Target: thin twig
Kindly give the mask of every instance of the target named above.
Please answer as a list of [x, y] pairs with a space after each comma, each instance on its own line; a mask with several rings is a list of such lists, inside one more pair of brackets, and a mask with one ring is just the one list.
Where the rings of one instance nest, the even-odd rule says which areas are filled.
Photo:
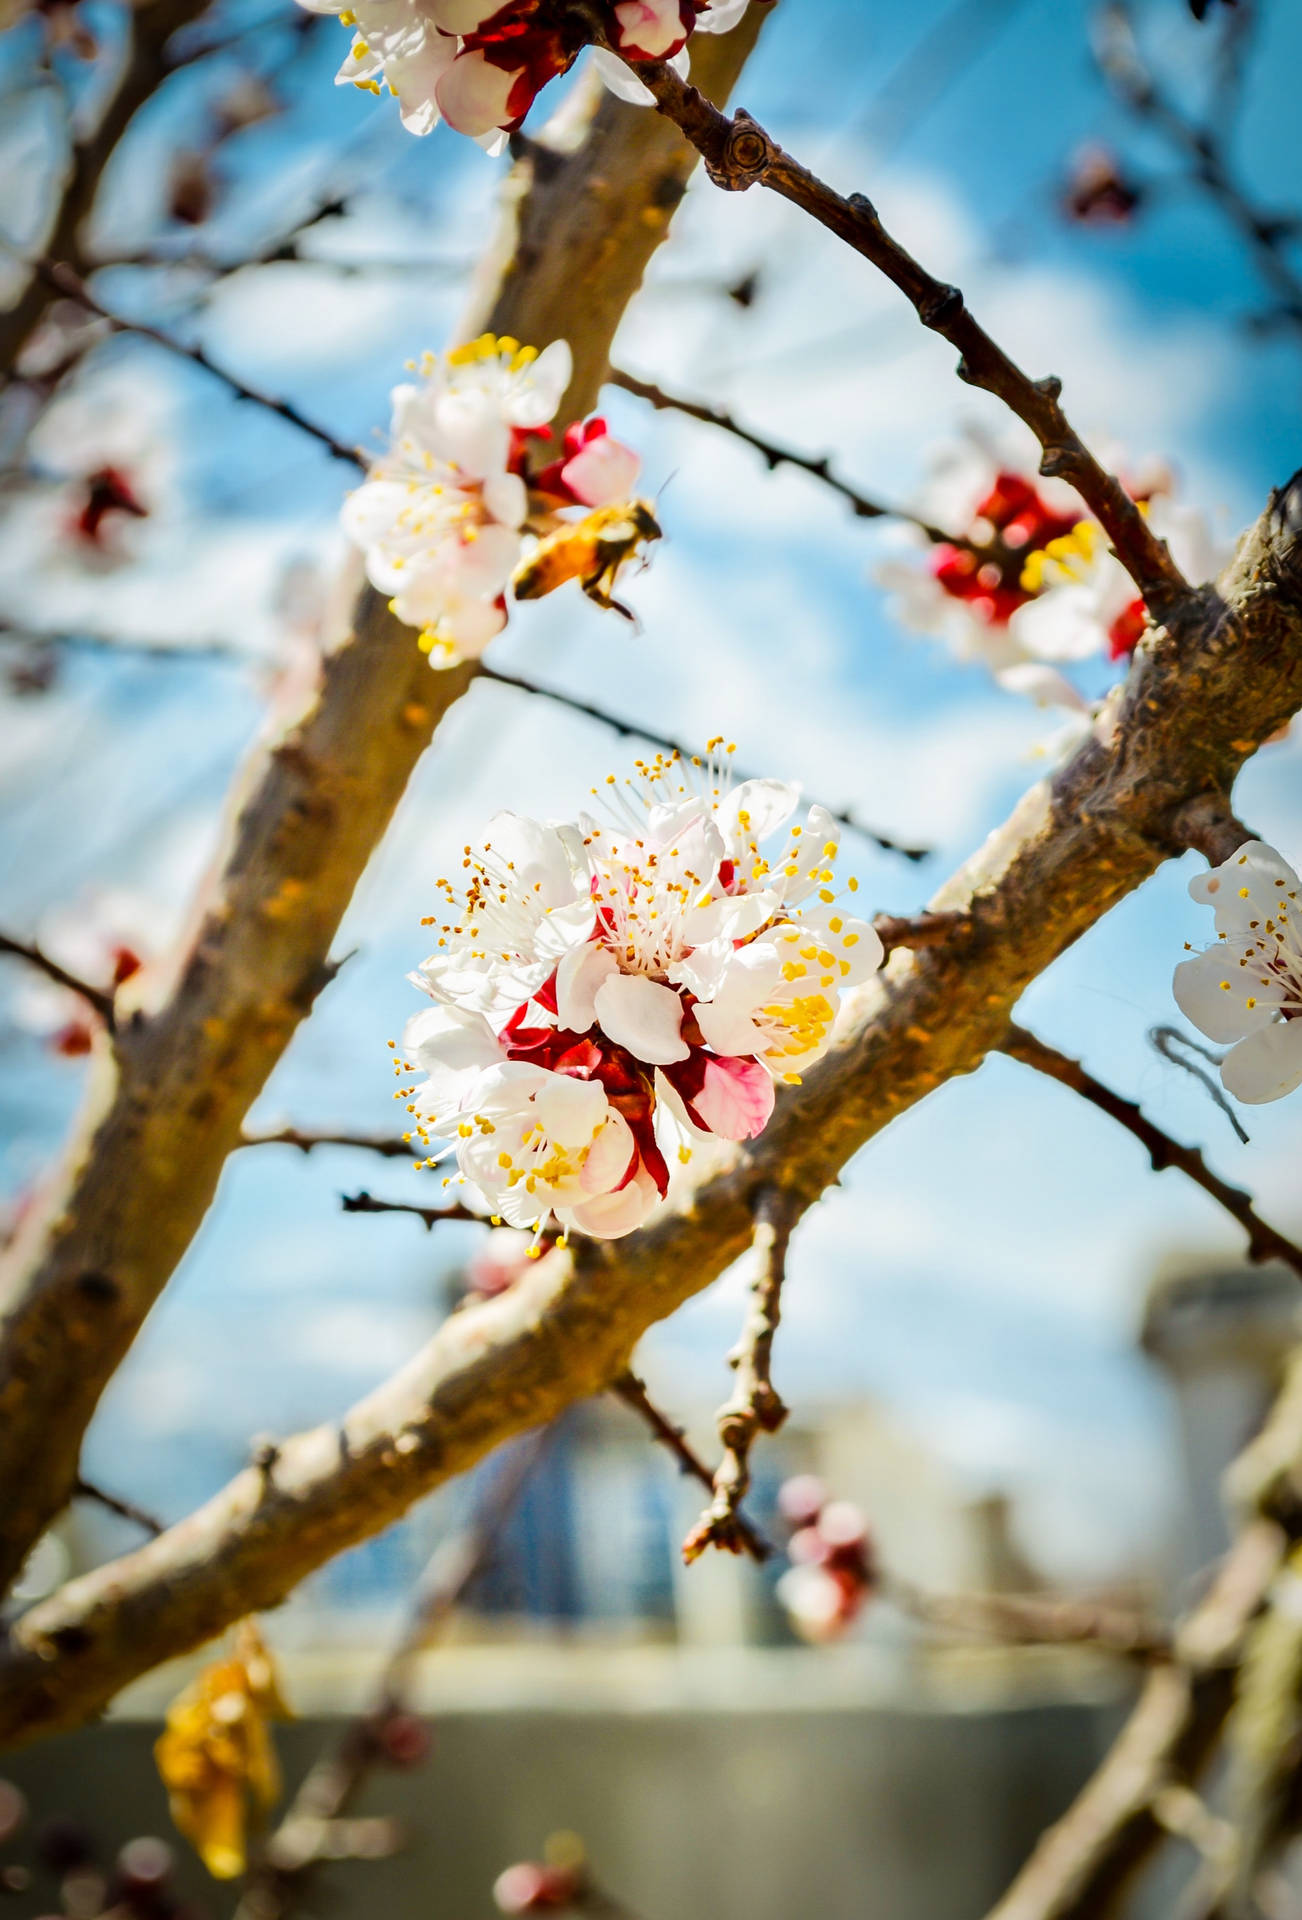
[[712, 1480], [714, 1499], [683, 1544], [683, 1558], [689, 1565], [712, 1545], [737, 1554], [745, 1545], [738, 1528], [738, 1509], [750, 1486], [749, 1452], [759, 1432], [775, 1433], [785, 1421], [788, 1410], [770, 1380], [772, 1344], [779, 1321], [788, 1241], [799, 1210], [791, 1195], [775, 1186], [763, 1189], [755, 1205], [752, 1253], [757, 1268], [750, 1286], [750, 1299], [739, 1342], [728, 1359], [736, 1374], [733, 1391], [719, 1413], [719, 1433], [725, 1451]]
[[760, 453], [771, 471], [786, 464], [814, 476], [843, 498], [857, 517], [866, 519], [889, 518], [904, 520], [918, 528], [933, 542], [985, 552], [963, 538], [949, 533], [904, 508], [884, 504], [867, 497], [833, 472], [829, 456], [811, 457], [773, 442], [741, 424], [726, 410], [669, 393], [662, 386], [613, 367], [607, 376], [610, 383], [649, 403], [656, 410], [674, 411], [724, 431]]
[[100, 1018], [110, 1033], [115, 1031], [114, 997], [110, 992], [92, 985], [67, 970], [49, 956], [37, 944], [23, 942], [0, 930], [0, 954], [8, 954], [24, 960], [59, 985], [79, 996]]
[[[685, 1438], [684, 1431], [669, 1420], [651, 1401], [643, 1382], [629, 1369], [614, 1382], [610, 1390], [646, 1423], [654, 1439], [666, 1449], [679, 1464], [681, 1472], [695, 1479], [710, 1492], [714, 1487], [714, 1473]], [[733, 1516], [736, 1536], [747, 1553], [759, 1563], [770, 1557], [774, 1549], [743, 1512], [737, 1510]]]
[[422, 1219], [428, 1231], [440, 1223], [458, 1221], [471, 1222], [481, 1225], [490, 1224], [485, 1216], [460, 1203], [455, 1203], [441, 1207], [427, 1207], [412, 1203], [394, 1202], [375, 1198], [364, 1190], [354, 1195], [340, 1195], [342, 1210], [347, 1213], [404, 1213], [414, 1215]]
[[[477, 678], [547, 699], [606, 726], [622, 738], [641, 739], [690, 763], [698, 757], [697, 750], [669, 736], [655, 732], [639, 721], [628, 721], [578, 697], [520, 676], [500, 671], [479, 662]], [[826, 808], [832, 819], [886, 851], [915, 862], [928, 858], [932, 849], [901, 844], [865, 825], [851, 811]], [[743, 780], [752, 777], [739, 768], [734, 768], [735, 778]]]
[[1011, 1027], [999, 1047], [1003, 1052], [1072, 1089], [1130, 1131], [1148, 1151], [1154, 1170], [1175, 1166], [1224, 1208], [1248, 1235], [1248, 1258], [1254, 1263], [1278, 1259], [1302, 1279], [1302, 1248], [1260, 1218], [1249, 1194], [1228, 1184], [1210, 1171], [1198, 1149], [1182, 1146], [1142, 1114], [1139, 1106], [1100, 1083], [1078, 1063], [1016, 1025]]
[[224, 640], [209, 639], [192, 642], [179, 642], [130, 637], [77, 629], [51, 630], [0, 618], [0, 644], [25, 644], [35, 647], [58, 647], [102, 653], [118, 653], [174, 660], [218, 658], [248, 662], [256, 658], [249, 651]]
[[[338, 1147], [363, 1149], [385, 1157], [413, 1159], [414, 1155], [410, 1139], [399, 1136], [304, 1131], [293, 1127], [286, 1127], [263, 1133], [244, 1132], [238, 1144], [241, 1148], [276, 1144], [294, 1147], [306, 1155], [318, 1147]], [[381, 1203], [374, 1203], [372, 1210], [386, 1210]], [[360, 1207], [352, 1210], [368, 1210]]]
[[1278, 316], [1302, 330], [1302, 276], [1292, 266], [1285, 251], [1287, 243], [1298, 236], [1298, 216], [1272, 213], [1253, 200], [1232, 170], [1225, 148], [1224, 136], [1210, 117], [1201, 124], [1186, 117], [1163, 93], [1139, 51], [1128, 4], [1112, 0], [1097, 15], [1095, 48], [1098, 65], [1113, 92], [1140, 118], [1159, 132], [1188, 163], [1193, 178], [1218, 204], [1229, 221], [1245, 239], [1261, 276], [1279, 301]]
[[234, 1920], [285, 1920], [305, 1891], [309, 1874], [330, 1856], [327, 1842], [375, 1767], [389, 1758], [384, 1732], [396, 1715], [406, 1713], [413, 1663], [442, 1630], [473, 1582], [491, 1562], [526, 1482], [548, 1444], [553, 1429], [547, 1429], [519, 1447], [495, 1476], [471, 1525], [441, 1543], [428, 1562], [418, 1584], [409, 1619], [387, 1661], [370, 1704], [348, 1724], [338, 1742], [313, 1765], [267, 1845], [263, 1862], [246, 1883]]
[[932, 1594], [894, 1575], [882, 1575], [878, 1583], [883, 1594], [912, 1617], [936, 1629], [969, 1637], [974, 1635], [1019, 1644], [1079, 1644], [1134, 1658], [1163, 1657], [1170, 1654], [1171, 1636], [1167, 1629], [1136, 1611], [1104, 1603], [1069, 1599], [1056, 1595], [985, 1593]]
[[[1191, 590], [1167, 549], [1118, 479], [1099, 464], [1075, 431], [1058, 402], [1062, 384], [1055, 376], [1033, 381], [982, 328], [967, 309], [960, 289], [935, 279], [885, 230], [872, 203], [861, 193], [844, 198], [783, 151], [753, 118], [741, 110], [729, 117], [661, 61], [629, 67], [654, 95], [658, 107], [701, 153], [714, 184], [733, 191], [760, 184], [792, 202], [861, 254], [907, 296], [923, 325], [959, 349], [958, 377], [997, 396], [1033, 431], [1043, 450], [1040, 473], [1072, 484], [1103, 528], [1155, 619], [1165, 623], [1191, 599]], [[593, 38], [609, 46], [600, 17], [574, 0]]]
[[130, 320], [105, 306], [87, 287], [79, 275], [64, 263], [41, 257], [27, 263], [45, 284], [106, 322], [114, 332], [136, 335], [151, 340], [173, 354], [186, 358], [226, 386], [240, 400], [251, 403], [270, 412], [323, 444], [333, 457], [366, 472], [368, 464], [358, 448], [349, 447], [324, 428], [307, 418], [291, 403], [258, 390], [213, 361], [202, 347], [184, 342], [149, 323]]
[[152, 1536], [162, 1535], [166, 1526], [145, 1509], [108, 1492], [95, 1483], [79, 1476], [74, 1486], [74, 1497], [93, 1501], [116, 1515], [133, 1523]]
[[1220, 1066], [1224, 1054], [1204, 1045], [1198, 1040], [1169, 1025], [1159, 1025], [1149, 1029], [1148, 1040], [1165, 1059], [1200, 1082], [1213, 1102], [1226, 1118], [1241, 1144], [1249, 1144], [1249, 1137], [1222, 1088], [1203, 1067], [1184, 1057], [1183, 1049], [1196, 1053], [1216, 1067]]

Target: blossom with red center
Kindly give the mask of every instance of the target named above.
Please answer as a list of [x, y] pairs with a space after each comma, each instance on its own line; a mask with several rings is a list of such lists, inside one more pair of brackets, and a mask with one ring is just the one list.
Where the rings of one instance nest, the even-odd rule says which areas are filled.
[[[525, 117], [539, 92], [553, 79], [567, 72], [586, 45], [584, 28], [569, 11], [550, 0], [394, 0], [300, 0], [310, 10], [334, 13], [357, 34], [335, 81], [378, 94], [385, 85], [397, 97], [404, 126], [416, 134], [427, 134], [442, 120], [496, 153]], [[723, 31], [738, 19], [748, 0], [605, 0], [606, 34], [619, 56], [600, 52], [595, 57], [614, 68], [613, 85], [628, 97], [651, 98], [623, 62], [668, 59], [684, 70], [686, 42], [694, 31]]]
[[1068, 219], [1083, 225], [1117, 226], [1130, 224], [1143, 201], [1143, 190], [1125, 175], [1115, 155], [1107, 148], [1091, 145], [1080, 148], [1073, 158], [1068, 179], [1062, 193], [1062, 208]]
[[[776, 1084], [794, 1081], [828, 1049], [843, 995], [881, 964], [882, 946], [871, 926], [838, 909], [832, 871], [839, 845], [831, 818], [817, 806], [793, 822], [798, 790], [780, 781], [751, 780], [732, 786], [725, 757], [689, 767], [659, 755], [621, 786], [609, 778], [609, 814], [554, 827], [499, 814], [481, 849], [465, 848], [460, 883], [442, 880], [437, 945], [415, 978], [436, 1004], [409, 1022], [398, 1072], [426, 1076], [401, 1090], [423, 1146], [446, 1142], [425, 1164], [450, 1155], [496, 1217], [542, 1236], [552, 1220], [597, 1237], [616, 1238], [642, 1224], [669, 1191], [671, 1175], [704, 1140], [735, 1142], [758, 1136], [773, 1110]], [[763, 850], [786, 827], [776, 851]]]
[[822, 1483], [811, 1475], [800, 1475], [786, 1482], [779, 1493], [779, 1509], [794, 1529], [788, 1548], [791, 1565], [777, 1583], [777, 1595], [800, 1637], [816, 1642], [827, 1642], [844, 1634], [875, 1590], [877, 1579], [872, 1545], [863, 1513], [849, 1501], [829, 1501]]
[[[1146, 608], [1099, 527], [1074, 493], [1060, 482], [1043, 480], [974, 442], [951, 453], [923, 505], [925, 518], [962, 527], [962, 539], [926, 543], [924, 559], [889, 561], [876, 576], [894, 595], [894, 610], [905, 626], [947, 639], [960, 659], [981, 659], [1005, 688], [1085, 715], [1092, 710], [1062, 668], [1097, 657], [1125, 658], [1141, 640], [1147, 625]], [[1178, 565], [1196, 583], [1215, 575], [1225, 558], [1200, 515], [1172, 501], [1169, 473], [1132, 477], [1128, 485], [1157, 535], [1168, 542]]]

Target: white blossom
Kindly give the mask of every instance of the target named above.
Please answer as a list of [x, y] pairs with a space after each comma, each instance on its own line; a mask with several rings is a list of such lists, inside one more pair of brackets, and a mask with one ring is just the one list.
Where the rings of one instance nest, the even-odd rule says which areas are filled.
[[1175, 968], [1174, 993], [1182, 1012], [1214, 1042], [1231, 1045], [1220, 1067], [1225, 1089], [1244, 1103], [1257, 1104], [1280, 1098], [1302, 1084], [1302, 884], [1293, 868], [1270, 846], [1250, 840], [1220, 866], [1191, 880], [1189, 891], [1196, 901], [1214, 906], [1217, 942]]

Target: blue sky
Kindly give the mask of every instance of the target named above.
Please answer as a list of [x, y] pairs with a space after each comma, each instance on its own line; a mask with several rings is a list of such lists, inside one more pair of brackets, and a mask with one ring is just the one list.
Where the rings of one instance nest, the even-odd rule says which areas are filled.
[[[784, 0], [738, 97], [839, 187], [867, 189], [892, 227], [1036, 373], [1055, 370], [1082, 431], [1175, 462], [1187, 493], [1236, 532], [1301, 460], [1302, 340], [1251, 331], [1262, 293], [1239, 239], [1101, 93], [1078, 0], [899, 8]], [[1057, 1088], [1000, 1059], [917, 1108], [868, 1148], [800, 1232], [780, 1347], [784, 1387], [800, 1401], [875, 1394], [983, 1484], [1011, 1485], [1064, 1572], [1111, 1570], [1170, 1520], [1171, 1409], [1131, 1343], [1149, 1275], [1171, 1248], [1232, 1256], [1240, 1237], [1178, 1174], [1153, 1177], [1138, 1146]], [[493, 659], [681, 735], [737, 737], [749, 765], [805, 780], [810, 792], [937, 850], [921, 870], [865, 850], [856, 869], [874, 907], [910, 910], [983, 838], [1041, 769], [1051, 722], [892, 624], [871, 572], [890, 544], [803, 475], [769, 474], [742, 447], [611, 393], [611, 420], [644, 450], [648, 488], [664, 485], [665, 546], [635, 586], [640, 635], [567, 596], [519, 612]], [[232, 1162], [204, 1230], [107, 1399], [89, 1443], [94, 1471], [176, 1514], [239, 1463], [250, 1431], [280, 1431], [334, 1412], [403, 1358], [437, 1319], [440, 1272], [465, 1255], [466, 1233], [338, 1214], [341, 1188], [432, 1197], [416, 1177], [358, 1156], [260, 1151]], [[213, 250], [255, 242], [323, 185], [369, 183], [333, 245], [343, 254], [420, 254], [454, 268], [359, 279], [288, 265], [231, 281], [198, 312], [120, 272], [113, 297], [166, 314], [248, 378], [287, 394], [345, 438], [371, 439], [406, 356], [447, 337], [504, 165], [443, 130], [422, 143], [402, 134], [391, 106], [329, 85], [339, 48], [326, 30], [282, 117], [231, 146], [231, 193], [213, 228]], [[999, 412], [952, 378], [952, 355], [861, 262], [769, 195], [724, 196], [698, 183], [619, 340], [618, 358], [836, 462], [870, 493], [916, 498], [936, 443]], [[255, 679], [226, 665], [78, 658], [44, 701], [5, 704], [0, 923], [25, 930], [93, 882], [132, 887], [178, 912], [212, 851], [223, 789], [260, 721]], [[372, 1128], [391, 1121], [384, 1043], [414, 1005], [404, 974], [425, 952], [418, 923], [445, 854], [500, 806], [560, 816], [629, 755], [597, 727], [485, 686], [453, 713], [361, 887], [338, 946], [359, 949], [275, 1074], [257, 1117]], [[342, 557], [333, 519], [347, 475], [281, 422], [237, 406], [202, 376], [131, 342], [103, 354], [163, 392], [175, 415], [181, 482], [156, 553], [130, 577], [32, 579], [25, 555], [0, 529], [0, 596], [16, 609], [170, 637], [230, 633], [267, 644], [269, 587], [287, 556]], [[1193, 859], [1166, 869], [1060, 961], [1026, 998], [1022, 1016], [1260, 1194], [1269, 1217], [1297, 1227], [1302, 1098], [1250, 1114], [1246, 1149], [1194, 1085], [1152, 1053], [1147, 1028], [1176, 1017], [1168, 983], [1183, 942], [1206, 933], [1184, 889]], [[1302, 69], [1302, 14], [1275, 0], [1253, 55], [1239, 145], [1245, 177], [1264, 195], [1298, 175], [1294, 76]], [[11, 1189], [45, 1162], [75, 1109], [80, 1073], [6, 1025], [0, 1115]], [[721, 1398], [738, 1292], [727, 1280], [649, 1337], [649, 1359], [669, 1396], [700, 1410]], [[1069, 228], [1054, 216], [1052, 186], [1073, 146], [1114, 140], [1156, 187], [1146, 217], [1125, 233]], [[114, 206], [115, 237], [139, 239], [156, 215], [156, 157], [187, 128], [221, 75], [201, 70], [144, 124]], [[1302, 748], [1270, 747], [1243, 776], [1240, 810], [1296, 861], [1302, 852]], [[947, 15], [985, 41], [934, 108], [891, 120], [901, 62]], [[1141, 12], [1161, 66], [1195, 99], [1210, 40], [1176, 0], [1153, 0]], [[746, 313], [701, 288], [758, 266], [762, 297]], [[1043, 1518], [1048, 1494], [1083, 1521], [1084, 1559]]]

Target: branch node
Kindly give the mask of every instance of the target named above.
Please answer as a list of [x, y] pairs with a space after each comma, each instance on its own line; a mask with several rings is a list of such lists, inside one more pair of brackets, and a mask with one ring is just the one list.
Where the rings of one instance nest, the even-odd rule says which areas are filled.
[[941, 285], [926, 297], [918, 310], [921, 321], [928, 329], [941, 330], [955, 321], [964, 310], [964, 298], [960, 290], [952, 285]]
[[713, 183], [727, 191], [743, 191], [761, 180], [771, 163], [775, 152], [774, 142], [745, 109], [738, 108], [735, 112], [719, 153], [706, 159], [706, 170]]
[[1049, 401], [1055, 402], [1060, 398], [1062, 391], [1062, 381], [1057, 375], [1049, 374], [1033, 382], [1035, 389]]

